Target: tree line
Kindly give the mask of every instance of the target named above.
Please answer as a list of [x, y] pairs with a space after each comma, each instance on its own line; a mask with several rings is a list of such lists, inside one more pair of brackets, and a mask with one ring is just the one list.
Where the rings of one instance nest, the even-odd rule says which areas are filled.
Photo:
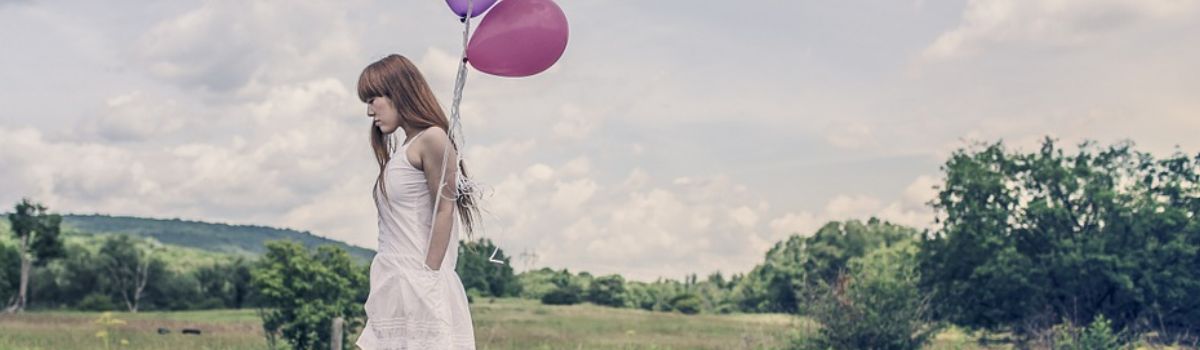
[[[496, 255], [505, 265], [487, 262], [495, 245], [487, 239], [459, 243], [458, 272], [473, 303], [484, 297], [521, 297], [556, 305], [582, 303], [665, 312], [698, 313], [777, 312], [806, 316], [823, 325], [811, 336], [796, 340], [793, 347], [808, 349], [847, 348], [918, 349], [948, 324], [989, 334], [1004, 334], [1020, 347], [1081, 348], [1116, 348], [1140, 341], [1196, 344], [1200, 326], [1200, 252], [1200, 157], [1178, 153], [1159, 159], [1124, 142], [1104, 147], [1085, 142], [1070, 152], [1048, 138], [1032, 153], [1009, 149], [1000, 142], [974, 145], [956, 150], [941, 168], [944, 178], [930, 204], [938, 220], [932, 229], [919, 230], [876, 219], [829, 222], [811, 234], [796, 234], [772, 246], [761, 263], [746, 273], [689, 275], [682, 280], [628, 281], [619, 275], [594, 276], [588, 272], [543, 268], [515, 274], [503, 249]], [[138, 309], [257, 308], [269, 334], [301, 347], [324, 345], [331, 318], [345, 317], [347, 329], [360, 328], [368, 285], [366, 265], [355, 263], [344, 250], [329, 246], [310, 251], [297, 243], [271, 241], [262, 257], [222, 262], [189, 270], [175, 269], [146, 241], [124, 236], [108, 237], [98, 249], [57, 243], [54, 217], [37, 204], [23, 201], [9, 218], [16, 243], [0, 247], [0, 300], [9, 300], [10, 310], [26, 305], [87, 309]]]

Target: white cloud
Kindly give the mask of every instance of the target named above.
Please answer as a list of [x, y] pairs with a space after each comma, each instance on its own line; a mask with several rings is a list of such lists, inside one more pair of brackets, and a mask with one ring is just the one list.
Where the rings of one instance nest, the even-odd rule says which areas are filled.
[[[635, 279], [749, 269], [771, 244], [793, 233], [810, 234], [827, 220], [861, 219], [872, 215], [903, 224], [922, 226], [932, 217], [922, 203], [931, 197], [936, 166], [963, 137], [1027, 145], [1053, 133], [1069, 143], [1085, 138], [1131, 137], [1154, 151], [1196, 147], [1196, 49], [1185, 40], [1196, 34], [1195, 1], [971, 1], [963, 14], [948, 2], [848, 3], [843, 6], [806, 9], [822, 21], [763, 21], [761, 16], [730, 16], [728, 7], [702, 5], [685, 15], [671, 15], [660, 3], [563, 2], [567, 15], [587, 13], [593, 18], [654, 19], [636, 28], [578, 17], [566, 55], [550, 72], [520, 79], [494, 77], [471, 70], [462, 106], [467, 167], [484, 188], [484, 232], [509, 252], [537, 251], [540, 265], [622, 274]], [[373, 247], [376, 221], [368, 190], [377, 169], [366, 141], [368, 122], [353, 89], [364, 65], [393, 51], [414, 58], [448, 110], [462, 29], [439, 2], [303, 2], [240, 3], [203, 1], [155, 6], [38, 2], [0, 13], [0, 32], [30, 33], [0, 38], [0, 43], [28, 54], [0, 56], [4, 73], [0, 135], [0, 199], [12, 203], [23, 193], [40, 197], [57, 209], [288, 226]], [[794, 12], [796, 5], [778, 5], [769, 16]], [[906, 76], [895, 70], [913, 67], [921, 73]], [[879, 183], [901, 187], [888, 193]], [[800, 39], [805, 45], [778, 45]]]
[[528, 165], [518, 160], [529, 159], [529, 154], [538, 143], [533, 139], [516, 140], [511, 138], [493, 144], [485, 145], [472, 144], [468, 146], [465, 157], [466, 166], [476, 179], [497, 178], [523, 168]]
[[688, 181], [673, 183], [666, 187], [652, 186], [648, 175], [640, 169], [632, 169], [627, 177], [611, 183], [601, 183], [586, 173], [572, 168], [582, 168], [580, 158], [555, 165], [538, 163], [508, 176], [496, 186], [495, 196], [489, 197], [483, 208], [490, 213], [487, 224], [493, 240], [513, 251], [535, 251], [544, 265], [590, 271], [598, 274], [621, 273], [629, 278], [648, 280], [662, 276], [677, 278], [687, 273], [720, 270], [730, 271], [749, 269], [773, 241], [758, 220], [770, 206], [742, 186], [725, 177], [688, 177]]
[[[129, 147], [104, 143], [106, 139], [78, 142], [46, 139], [35, 129], [14, 129], [7, 145], [0, 154], [11, 167], [4, 167], [14, 173], [4, 178], [17, 180], [13, 188], [4, 191], [5, 196], [33, 195], [60, 210], [160, 217], [168, 215], [218, 221], [284, 225], [295, 222], [281, 216], [296, 206], [322, 194], [346, 175], [336, 170], [359, 169], [364, 175], [372, 171], [367, 162], [365, 132], [355, 132], [344, 110], [349, 94], [338, 82], [329, 80], [278, 86], [257, 102], [228, 106], [228, 111], [243, 118], [228, 118], [242, 129], [225, 141], [215, 140], [185, 142], [171, 145], [169, 137], [183, 132], [178, 125], [188, 125], [201, 130], [207, 125], [204, 120], [156, 123], [163, 118], [188, 118], [180, 115], [163, 116], [141, 93], [120, 95], [107, 101], [119, 118], [102, 120], [97, 124], [103, 134], [124, 126], [122, 132], [141, 141], [152, 141], [166, 146]], [[346, 146], [346, 140], [361, 140], [357, 149]], [[135, 123], [146, 122], [149, 126], [118, 124], [131, 121]], [[23, 155], [36, 149], [37, 160]], [[368, 183], [364, 183], [361, 194], [369, 195]], [[363, 240], [346, 238], [356, 244]]]
[[753, 228], [758, 220], [758, 216], [753, 210], [746, 206], [741, 206], [730, 211], [729, 214], [732, 219], [738, 224], [748, 228]]
[[360, 30], [346, 20], [347, 3], [334, 1], [315, 1], [300, 3], [269, 2], [239, 3], [206, 0], [200, 7], [160, 22], [138, 39], [135, 58], [146, 61], [146, 67], [153, 76], [184, 85], [220, 92], [240, 90], [244, 94], [253, 94], [277, 84], [293, 83], [332, 71], [341, 71], [347, 62], [357, 62]]
[[839, 220], [865, 217], [875, 213], [881, 208], [883, 203], [880, 199], [866, 195], [846, 195], [842, 194], [835, 197], [826, 204], [824, 211], [830, 217]]
[[21, 197], [30, 197], [45, 204], [53, 210], [60, 211], [64, 208], [82, 212], [102, 212], [107, 208], [122, 207], [129, 211], [145, 214], [153, 213], [155, 205], [139, 200], [141, 196], [153, 195], [169, 189], [172, 182], [157, 175], [158, 164], [147, 164], [135, 154], [124, 149], [101, 144], [56, 142], [46, 140], [38, 130], [29, 128], [10, 129], [0, 126], [0, 177], [5, 179], [0, 185], [0, 200], [9, 203], [15, 202]]
[[878, 213], [879, 217], [894, 223], [920, 229], [935, 229], [933, 209], [927, 204], [936, 198], [937, 194], [935, 187], [942, 184], [942, 180], [933, 176], [923, 175], [915, 179], [911, 184], [907, 186], [899, 199], [889, 204]]
[[555, 170], [546, 164], [539, 163], [530, 166], [526, 169], [525, 174], [528, 178], [539, 181], [546, 181], [551, 179], [555, 174]]
[[850, 121], [846, 122], [837, 122], [832, 124], [828, 129], [826, 133], [826, 141], [837, 147], [849, 149], [856, 149], [876, 145], [877, 141], [874, 136], [871, 127], [867, 124], [861, 121]]
[[638, 189], [643, 188], [647, 185], [650, 178], [646, 172], [639, 168], [634, 168], [629, 173], [621, 185], [622, 188], [633, 189]]
[[555, 136], [561, 139], [572, 140], [581, 140], [588, 136], [595, 125], [595, 122], [587, 116], [583, 114], [579, 108], [570, 104], [564, 104], [561, 109], [561, 116], [558, 122], [556, 122], [552, 129]]
[[550, 203], [553, 208], [564, 212], [573, 213], [577, 212], [586, 201], [591, 198], [598, 188], [597, 184], [591, 179], [584, 178], [573, 181], [560, 181], [555, 184], [556, 190], [550, 200]]
[[459, 64], [459, 57], [457, 52], [453, 54], [437, 47], [428, 47], [417, 62], [419, 68], [432, 89], [438, 94], [439, 101], [443, 103], [448, 112], [452, 101], [454, 84], [457, 77]]
[[775, 240], [780, 240], [787, 236], [795, 234], [806, 236], [813, 234], [826, 222], [848, 220], [865, 220], [871, 216], [894, 223], [920, 229], [933, 228], [933, 211], [926, 204], [936, 196], [935, 186], [940, 184], [941, 180], [933, 176], [923, 175], [913, 180], [901, 193], [898, 199], [885, 203], [881, 199], [867, 195], [848, 195], [844, 194], [835, 196], [828, 201], [822, 211], [815, 213], [803, 211], [785, 213], [771, 220], [768, 225]]
[[803, 236], [808, 236], [814, 233], [824, 222], [817, 219], [813, 214], [806, 212], [788, 213], [770, 221], [769, 226], [774, 236], [780, 239], [784, 237], [796, 234]]
[[375, 178], [370, 174], [360, 173], [352, 177], [350, 181], [344, 181], [314, 196], [307, 197], [298, 201], [300, 204], [287, 211], [281, 218], [281, 225], [302, 230], [310, 230], [323, 236], [372, 249], [377, 249], [378, 226], [376, 221], [368, 220], [346, 220], [347, 217], [356, 218], [367, 218], [378, 215], [368, 188]]
[[591, 161], [585, 156], [581, 156], [568, 161], [563, 168], [563, 176], [580, 177], [588, 175], [591, 171]]
[[1186, 0], [1145, 1], [1129, 0], [970, 0], [964, 10], [962, 22], [959, 27], [940, 36], [922, 53], [925, 57], [933, 59], [953, 58], [983, 52], [992, 48], [1010, 46], [1037, 48], [1081, 48], [1101, 46], [1099, 42], [1114, 39], [1112, 35], [1148, 22], [1176, 19], [1195, 11], [1199, 5], [1196, 1]]
[[903, 192], [902, 201], [905, 205], [912, 207], [925, 207], [925, 203], [934, 200], [938, 193], [939, 186], [943, 184], [942, 180], [933, 176], [927, 175], [923, 175], [916, 178]]
[[140, 141], [156, 136], [166, 135], [178, 130], [189, 122], [188, 117], [179, 107], [177, 102], [173, 98], [161, 96], [149, 96], [141, 91], [134, 91], [129, 93], [116, 96], [107, 100], [105, 104], [106, 109], [96, 120], [96, 125], [86, 126], [95, 128], [97, 134], [106, 139], [114, 141]]

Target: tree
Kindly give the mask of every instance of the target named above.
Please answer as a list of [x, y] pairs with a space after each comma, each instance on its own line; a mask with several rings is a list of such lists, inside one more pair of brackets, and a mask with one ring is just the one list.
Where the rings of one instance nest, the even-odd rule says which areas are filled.
[[64, 256], [65, 251], [59, 237], [62, 218], [57, 214], [47, 214], [47, 207], [24, 198], [15, 207], [15, 212], [8, 215], [11, 225], [11, 229], [19, 242], [18, 250], [20, 254], [20, 277], [18, 290], [6, 312], [20, 312], [24, 310], [28, 299], [29, 279], [30, 271], [33, 264], [43, 265], [50, 260]]
[[225, 306], [231, 293], [232, 285], [229, 281], [228, 270], [220, 263], [213, 263], [215, 264], [200, 267], [192, 272], [198, 284], [200, 295], [205, 299], [202, 303], [205, 308], [213, 308]]
[[225, 307], [230, 308], [241, 308], [246, 302], [251, 289], [250, 282], [250, 267], [244, 257], [239, 256], [229, 262], [222, 262], [200, 267], [193, 271], [193, 275], [199, 286], [199, 292], [205, 299], [201, 308]]
[[720, 271], [712, 273], [707, 277], [707, 282], [712, 284], [719, 288], [724, 289], [729, 287]]
[[210, 298], [206, 303], [221, 307], [236, 308], [240, 309], [249, 303], [253, 290], [251, 283], [251, 263], [242, 256], [237, 256], [231, 261], [214, 264], [197, 268], [193, 273], [199, 285], [201, 294]]
[[90, 295], [92, 295], [85, 308], [92, 309], [100, 309], [113, 310], [117, 307], [107, 307], [115, 304], [100, 260], [96, 254], [79, 244], [67, 244], [68, 253], [66, 258], [60, 259], [57, 263], [62, 265], [61, 274], [52, 279], [59, 282], [54, 287], [58, 294], [56, 298], [63, 306], [78, 307], [82, 309], [84, 300]]
[[[357, 266], [346, 251], [331, 245], [320, 246], [312, 255], [300, 244], [289, 241], [273, 241], [267, 244], [267, 252], [252, 271], [252, 282], [263, 304], [259, 311], [269, 345], [274, 348], [274, 337], [278, 334], [295, 349], [324, 349], [330, 347], [332, 320], [336, 317], [345, 318], [348, 330], [357, 326], [365, 315], [363, 307], [369, 287], [366, 269]], [[342, 347], [349, 349], [351, 345], [347, 341]]]
[[147, 285], [153, 276], [151, 270], [161, 271], [166, 270], [160, 267], [152, 269], [152, 265], [163, 266], [164, 262], [151, 256], [156, 247], [143, 248], [127, 234], [121, 234], [107, 239], [99, 251], [100, 264], [109, 278], [109, 282], [115, 292], [119, 294], [130, 312], [137, 312]]
[[253, 297], [253, 291], [251, 283], [251, 263], [242, 257], [237, 257], [231, 264], [227, 266], [229, 268], [228, 275], [231, 285], [231, 297], [228, 306], [239, 309], [247, 305]]
[[1179, 153], [1158, 161], [1150, 154], [1134, 151], [1130, 142], [1100, 148], [1086, 141], [1070, 156], [1047, 137], [1039, 150], [1027, 154], [1007, 151], [1000, 142], [957, 150], [942, 168], [946, 179], [933, 203], [941, 226], [923, 242], [919, 260], [923, 287], [933, 297], [939, 317], [973, 329], [1010, 330], [1024, 337], [1047, 328], [1063, 319], [1072, 324], [1085, 324], [1103, 314], [1117, 330], [1159, 331], [1161, 335], [1200, 333], [1200, 300], [1192, 297], [1200, 292], [1200, 156], [1193, 158]]
[[165, 310], [188, 310], [210, 308], [215, 306], [207, 296], [201, 293], [200, 283], [192, 273], [178, 272], [168, 269], [162, 259], [154, 258], [150, 261], [148, 279], [139, 308]]
[[15, 289], [19, 283], [20, 275], [21, 255], [17, 248], [9, 246], [0, 241], [0, 300], [12, 300], [16, 295]]
[[[466, 290], [475, 290], [486, 296], [493, 296], [498, 297], [519, 295], [521, 287], [510, 263], [510, 257], [506, 256], [502, 250], [498, 250], [492, 241], [488, 239], [482, 238], [477, 241], [459, 242], [459, 251], [456, 269]], [[494, 259], [504, 262], [500, 264], [491, 262], [493, 250], [496, 252]]]
[[754, 312], [773, 312], [804, 313], [805, 300], [832, 283], [845, 271], [851, 259], [863, 256], [876, 249], [914, 238], [919, 233], [914, 229], [873, 218], [864, 223], [858, 220], [834, 221], [827, 223], [810, 236], [793, 235], [786, 240], [776, 243], [767, 253], [763, 264], [756, 266], [733, 287], [732, 297], [741, 310]]

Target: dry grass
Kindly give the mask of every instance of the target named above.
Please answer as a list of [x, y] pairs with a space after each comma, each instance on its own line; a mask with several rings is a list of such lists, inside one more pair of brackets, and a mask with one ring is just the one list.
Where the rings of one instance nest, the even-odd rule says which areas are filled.
[[[593, 305], [547, 306], [531, 300], [509, 299], [481, 299], [471, 306], [479, 349], [769, 349], [783, 347], [791, 334], [805, 325], [805, 321], [790, 316], [766, 314], [694, 315], [602, 307]], [[126, 322], [114, 327], [109, 337], [114, 341], [113, 349], [265, 349], [259, 321], [253, 310], [212, 310], [206, 311], [172, 312], [113, 313], [113, 317]], [[104, 343], [95, 334], [103, 328], [94, 323], [101, 313], [68, 311], [44, 311], [13, 315], [0, 315], [0, 349], [104, 349]], [[201, 329], [204, 335], [180, 335], [179, 330], [184, 327]], [[160, 327], [170, 328], [171, 334], [161, 336], [155, 332]], [[346, 335], [352, 343], [357, 334]], [[128, 340], [126, 345], [115, 344], [122, 339]]]
[[[15, 315], [0, 315], [0, 349], [104, 349], [106, 341], [97, 334], [103, 330], [108, 331], [109, 345], [114, 349], [261, 349], [265, 347], [258, 320], [238, 320], [204, 317], [223, 313], [237, 315], [246, 311], [216, 311], [173, 313], [113, 313], [113, 317], [125, 323], [107, 328], [94, 322], [102, 314], [77, 312], [33, 312]], [[179, 332], [184, 328], [196, 328], [202, 330], [203, 335], [184, 335]], [[159, 327], [170, 329], [171, 333], [164, 335], [156, 334]]]
[[604, 307], [587, 304], [570, 306], [546, 306], [530, 300], [499, 299], [491, 303], [486, 300], [477, 301], [472, 310], [476, 328], [476, 336], [481, 348], [492, 349], [772, 349], [784, 346], [789, 336], [807, 321], [785, 315], [760, 314], [710, 315], [690, 315]]

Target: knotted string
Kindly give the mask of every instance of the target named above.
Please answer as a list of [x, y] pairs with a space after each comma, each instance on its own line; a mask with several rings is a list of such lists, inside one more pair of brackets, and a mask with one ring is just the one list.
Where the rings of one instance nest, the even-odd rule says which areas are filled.
[[[452, 100], [450, 118], [450, 130], [447, 130], [448, 137], [452, 140], [452, 144], [459, 145], [455, 165], [462, 164], [466, 144], [461, 129], [460, 105], [466, 80], [468, 58], [466, 56], [469, 39], [473, 6], [473, 0], [468, 0], [466, 15], [460, 19], [464, 24], [462, 39], [462, 47]], [[467, 194], [479, 194], [479, 185], [467, 177], [461, 168], [457, 172], [454, 197], [448, 199], [457, 201], [460, 196]], [[449, 150], [452, 145], [447, 145], [443, 152], [442, 167], [434, 203], [434, 213], [430, 227], [431, 228], [430, 237], [437, 217], [436, 211], [443, 196], [442, 191], [445, 185], [446, 168], [449, 164], [448, 159]], [[495, 247], [488, 261], [497, 264], [504, 264], [504, 261], [495, 259], [499, 247]]]

